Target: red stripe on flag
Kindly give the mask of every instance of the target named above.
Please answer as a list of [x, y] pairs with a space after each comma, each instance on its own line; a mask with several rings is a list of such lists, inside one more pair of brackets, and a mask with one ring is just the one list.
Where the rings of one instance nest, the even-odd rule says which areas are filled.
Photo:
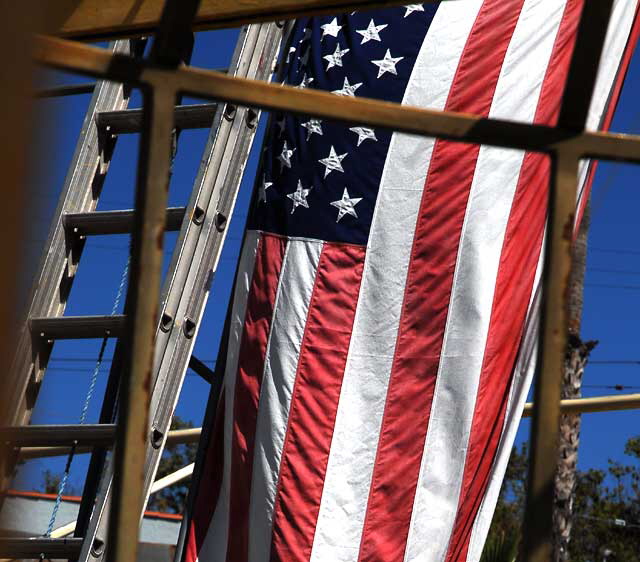
[[[456, 520], [448, 550], [446, 562], [465, 560], [475, 519], [490, 480], [491, 470], [502, 432], [514, 366], [520, 342], [513, 334], [522, 332], [540, 254], [546, 216], [550, 161], [548, 156], [528, 152], [524, 158], [505, 235], [498, 272], [485, 352], [481, 371]], [[562, 17], [543, 83], [534, 122], [549, 125], [556, 124], [582, 6], [581, 0], [569, 0]]]
[[218, 500], [222, 477], [224, 453], [224, 426], [225, 396], [223, 387], [217, 407], [214, 425], [209, 439], [204, 466], [198, 482], [198, 493], [195, 499], [192, 519], [190, 523], [186, 545], [185, 562], [196, 562], [200, 551], [205, 540], [214, 511]]
[[[480, 146], [438, 140], [435, 145], [418, 216], [394, 361], [388, 391], [361, 545], [360, 560], [403, 560], [413, 503], [421, 462], [442, 346], [461, 231]], [[445, 109], [486, 116], [489, 112], [503, 61], [524, 0], [485, 0], [465, 46]]]
[[230, 503], [227, 558], [230, 562], [242, 562], [247, 560], [249, 535], [248, 520], [253, 458], [258, 405], [268, 337], [273, 315], [278, 284], [287, 242], [286, 238], [268, 234], [262, 234], [257, 251], [255, 267], [248, 299], [244, 328], [240, 346], [238, 367], [235, 386], [231, 458]]
[[[627, 73], [631, 60], [640, 36], [640, 3], [636, 9], [634, 21], [629, 37], [616, 77], [609, 101], [605, 113], [605, 115], [599, 130], [604, 131], [609, 131]], [[583, 195], [581, 199], [574, 228], [574, 237], [577, 236], [579, 227], [582, 220], [587, 202], [589, 199], [591, 188], [599, 160], [592, 160], [590, 164], [588, 173], [583, 190]]]
[[309, 560], [320, 504], [334, 425], [362, 275], [365, 252], [365, 247], [325, 243], [320, 258], [306, 324], [291, 403], [287, 430], [282, 455], [277, 495], [274, 508], [273, 525], [272, 560], [284, 561]]

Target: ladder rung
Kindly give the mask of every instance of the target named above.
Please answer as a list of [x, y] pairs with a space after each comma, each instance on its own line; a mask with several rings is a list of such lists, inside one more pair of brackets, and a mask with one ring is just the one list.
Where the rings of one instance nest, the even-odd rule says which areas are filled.
[[67, 446], [71, 446], [75, 443], [79, 446], [87, 445], [98, 446], [109, 446], [113, 444], [116, 428], [115, 424], [85, 424], [81, 425], [38, 425], [7, 427], [0, 427], [0, 443], [10, 443], [15, 447]]
[[0, 557], [12, 559], [38, 559], [42, 553], [44, 559], [75, 559], [79, 557], [81, 550], [83, 539], [74, 537], [56, 539], [43, 537], [25, 538], [10, 538], [4, 537], [0, 539]]
[[[96, 123], [99, 129], [104, 129], [109, 128], [109, 133], [116, 134], [137, 133], [141, 131], [142, 125], [142, 109], [129, 109], [131, 110], [112, 111], [99, 113], [96, 117]], [[217, 106], [214, 102], [205, 104], [197, 104], [176, 106], [174, 114], [174, 124], [176, 128], [185, 129], [208, 128], [212, 125]]]
[[94, 83], [84, 83], [82, 84], [60, 85], [44, 89], [36, 92], [36, 97], [40, 98], [55, 97], [92, 93], [94, 91], [96, 84]]
[[87, 339], [107, 337], [120, 337], [124, 331], [125, 315], [105, 315], [103, 316], [65, 316], [49, 318], [31, 318], [30, 323], [32, 334], [48, 340], [67, 339]]
[[[116, 211], [105, 211], [82, 213], [68, 213], [64, 215], [63, 221], [66, 230], [75, 234], [82, 235], [96, 235], [119, 234], [131, 233], [133, 226], [134, 210], [118, 210]], [[166, 231], [176, 231], [180, 229], [184, 215], [186, 211], [186, 207], [172, 207], [167, 209], [166, 226]]]

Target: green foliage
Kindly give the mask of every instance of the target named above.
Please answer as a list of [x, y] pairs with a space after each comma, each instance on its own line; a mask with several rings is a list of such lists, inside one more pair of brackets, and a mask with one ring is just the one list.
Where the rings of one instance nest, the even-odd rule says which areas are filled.
[[55, 474], [50, 470], [48, 469], [43, 471], [43, 475], [42, 492], [49, 494], [57, 494], [61, 480], [61, 474]]
[[[47, 469], [42, 472], [42, 484], [39, 491], [49, 494], [56, 494], [58, 493], [62, 477], [62, 474], [54, 473], [51, 470]], [[78, 492], [76, 488], [72, 486], [68, 481], [64, 491], [64, 495], [77, 495]]]
[[517, 534], [509, 534], [505, 533], [499, 534], [494, 534], [489, 536], [486, 543], [481, 557], [480, 562], [515, 562], [517, 557], [519, 544], [519, 538]]
[[[179, 483], [161, 490], [150, 497], [147, 508], [154, 511], [173, 513], [183, 513], [186, 501], [190, 479], [186, 479]], [[156, 479], [163, 477], [174, 472], [195, 461], [197, 450], [197, 443], [178, 445], [166, 448], [160, 461]], [[170, 429], [188, 429], [193, 427], [192, 422], [186, 422], [179, 417], [174, 416]]]
[[[606, 470], [590, 469], [578, 472], [573, 508], [574, 517], [570, 546], [570, 559], [575, 562], [629, 562], [640, 561], [640, 436], [627, 440], [624, 452], [630, 458], [626, 463], [617, 462], [610, 459]], [[481, 562], [512, 561], [513, 543], [517, 545], [523, 513], [526, 489], [527, 461], [527, 450], [524, 444], [520, 450], [513, 449]]]

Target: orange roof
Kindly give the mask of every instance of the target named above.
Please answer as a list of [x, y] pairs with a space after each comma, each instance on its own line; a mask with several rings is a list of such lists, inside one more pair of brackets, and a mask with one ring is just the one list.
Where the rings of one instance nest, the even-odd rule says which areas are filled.
[[[55, 501], [57, 496], [56, 494], [52, 494], [33, 491], [13, 490], [8, 490], [3, 494], [6, 496], [48, 500]], [[146, 517], [171, 520], [182, 520], [182, 514], [177, 514], [153, 511], [146, 510], [144, 515]], [[80, 503], [82, 497], [78, 496], [71, 496], [63, 495], [62, 500], [67, 502]]]

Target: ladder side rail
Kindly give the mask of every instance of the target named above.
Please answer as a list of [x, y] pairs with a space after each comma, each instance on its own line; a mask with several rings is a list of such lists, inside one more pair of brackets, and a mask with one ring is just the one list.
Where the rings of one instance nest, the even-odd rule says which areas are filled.
[[[163, 315], [170, 298], [176, 293], [176, 308], [185, 292], [185, 283], [191, 270], [195, 273], [193, 262], [199, 239], [213, 235], [219, 240], [216, 256], [208, 256], [209, 267], [201, 286], [208, 286], [211, 269], [217, 262], [226, 230], [218, 231], [208, 214], [217, 207], [211, 202], [220, 200], [220, 190], [227, 189], [235, 191], [229, 199], [225, 194], [224, 199], [234, 203], [242, 173], [231, 174], [237, 181], [228, 185], [215, 181], [228, 144], [236, 146], [235, 137], [241, 135], [249, 139], [245, 154], [241, 159], [240, 170], [243, 170], [255, 131], [255, 123], [250, 127], [245, 126], [245, 117], [249, 110], [244, 108], [231, 117], [222, 104], [217, 111], [180, 233], [172, 257], [160, 301], [161, 312], [157, 335], [152, 386], [151, 428], [148, 435], [144, 490], [147, 498], [153, 482], [175, 406], [187, 367], [194, 338], [183, 337], [185, 324], [175, 321], [175, 314], [168, 323]], [[79, 561], [99, 561], [104, 556], [112, 489], [113, 459], [108, 457], [103, 467], [96, 460], [94, 470], [101, 474], [89, 475], [97, 485], [95, 501], [91, 503], [91, 514], [82, 533], [85, 538]], [[267, 57], [263, 51], [268, 44], [270, 53], [277, 51], [275, 25], [262, 24], [258, 30], [243, 29], [230, 68], [230, 73], [253, 77], [266, 79], [271, 73], [271, 64], [275, 55]], [[178, 368], [172, 370], [170, 378], [166, 367], [162, 369], [166, 348], [179, 339], [183, 339], [182, 345], [188, 349]], [[167, 389], [171, 395], [162, 397], [162, 389]], [[227, 211], [229, 217], [234, 205], [230, 204]], [[231, 130], [235, 140], [228, 140]], [[83, 503], [92, 499], [83, 497]], [[158, 417], [158, 408], [163, 411]]]
[[[110, 154], [113, 148], [113, 140], [108, 148], [100, 144], [94, 118], [100, 111], [125, 108], [129, 99], [124, 96], [123, 85], [111, 82], [101, 81], [96, 88], [90, 103], [52, 222], [50, 230], [30, 296], [27, 317], [22, 328], [13, 367], [7, 375], [10, 379], [5, 388], [13, 390], [13, 397], [8, 402], [13, 408], [9, 415], [9, 424], [20, 425], [28, 422], [35, 397], [37, 385], [41, 382], [45, 366], [32, 351], [32, 340], [28, 322], [29, 317], [55, 317], [63, 315], [67, 298], [77, 265], [73, 263], [68, 251], [63, 218], [65, 212], [90, 212], [96, 207], [100, 188], [108, 168]], [[117, 41], [113, 49], [118, 52], [129, 52], [129, 41]], [[28, 390], [34, 391], [29, 400], [24, 400]]]
[[[233, 142], [227, 142], [224, 160], [230, 164], [217, 175], [213, 194], [209, 201], [206, 220], [199, 238], [177, 306], [176, 318], [183, 325], [172, 331], [160, 364], [152, 398], [151, 427], [163, 436], [163, 444], [167, 435], [196, 339], [224, 243], [228, 223], [233, 212], [242, 178], [254, 139], [256, 126], [248, 127], [246, 118], [249, 109], [238, 109], [237, 118], [241, 128]], [[281, 31], [273, 24], [262, 24], [263, 41], [257, 52], [261, 54], [253, 60], [259, 64], [252, 71], [253, 78], [268, 79], [272, 72], [272, 62], [278, 53]], [[145, 476], [145, 489], [150, 489], [155, 477], [163, 446], [156, 449], [148, 449]], [[225, 229], [221, 227], [216, 217], [225, 216]]]

